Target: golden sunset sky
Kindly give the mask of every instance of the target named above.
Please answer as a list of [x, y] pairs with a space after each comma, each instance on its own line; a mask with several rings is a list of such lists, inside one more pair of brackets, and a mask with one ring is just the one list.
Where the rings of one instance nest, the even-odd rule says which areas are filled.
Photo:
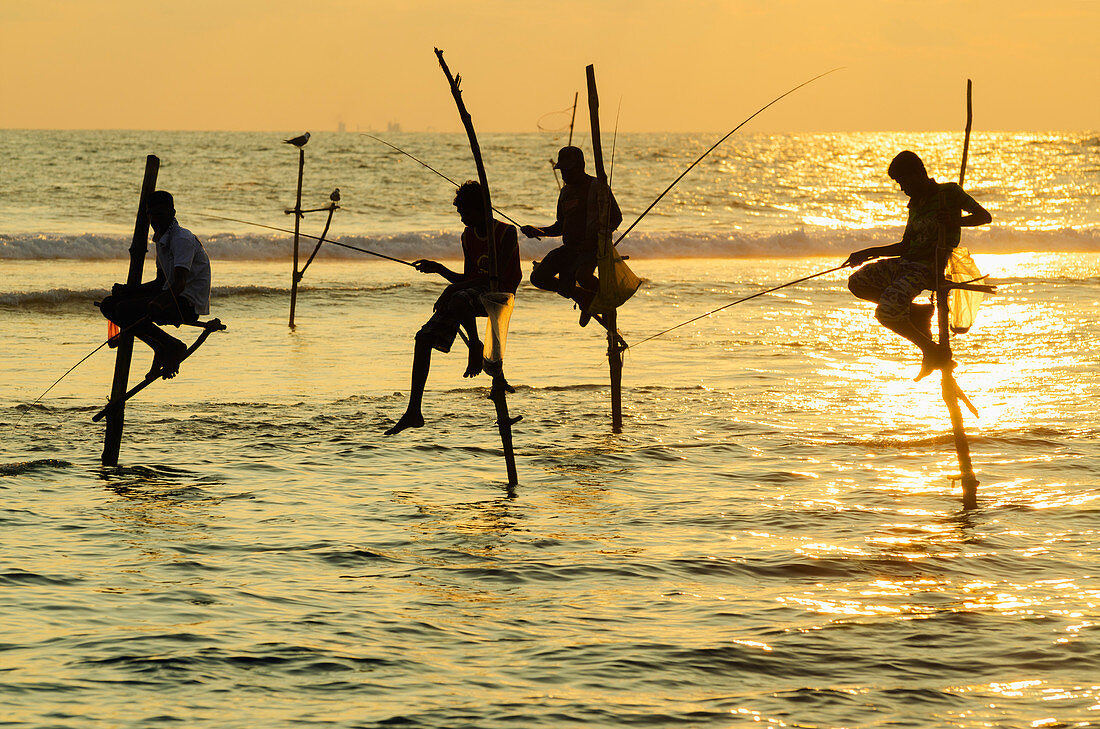
[[542, 114], [571, 105], [575, 90], [584, 98], [584, 66], [595, 63], [606, 127], [622, 97], [621, 131], [725, 131], [785, 89], [834, 66], [846, 68], [789, 98], [752, 123], [755, 131], [955, 130], [962, 126], [966, 78], [975, 81], [976, 130], [1088, 130], [1100, 127], [1100, 2], [1093, 0], [901, 1], [889, 0], [470, 0], [466, 1], [266, 0], [0, 0], [0, 128], [69, 129], [333, 130], [341, 120], [349, 130], [379, 128], [394, 120], [408, 131], [462, 129], [432, 47], [442, 47], [452, 70], [463, 75], [465, 98], [479, 131], [534, 131]]

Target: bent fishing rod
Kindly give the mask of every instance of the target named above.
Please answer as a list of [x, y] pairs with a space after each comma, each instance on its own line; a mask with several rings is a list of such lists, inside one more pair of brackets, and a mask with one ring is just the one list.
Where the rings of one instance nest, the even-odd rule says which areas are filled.
[[840, 266], [807, 276], [752, 294], [700, 315], [636, 342], [628, 347], [632, 349], [640, 344], [656, 338], [718, 312], [744, 302], [781, 289], [843, 269], [848, 264], [844, 264]]
[[747, 118], [716, 142], [678, 176], [669, 185], [638, 217], [613, 243], [616, 247], [633, 229], [663, 198], [673, 187], [697, 165], [727, 139], [753, 119], [767, 109], [787, 96], [821, 78], [822, 78], [844, 67], [837, 67], [816, 76], [790, 89], [763, 106]]
[[[365, 253], [416, 268], [413, 263], [367, 249], [299, 232], [298, 236], [329, 243], [338, 246]], [[238, 223], [285, 233], [294, 234], [293, 230], [286, 229], [250, 221], [202, 212], [193, 212], [193, 214], [208, 218]]]

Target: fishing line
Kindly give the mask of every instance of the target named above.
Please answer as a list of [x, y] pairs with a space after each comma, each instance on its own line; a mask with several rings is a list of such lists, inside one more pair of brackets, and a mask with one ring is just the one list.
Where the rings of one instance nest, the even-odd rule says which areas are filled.
[[737, 300], [657, 333], [628, 346], [632, 349], [640, 344], [654, 339], [674, 330], [687, 325], [725, 309], [763, 295], [821, 276], [838, 271], [846, 267], [845, 264], [831, 269], [817, 273], [767, 289]]
[[739, 124], [719, 140], [698, 158], [669, 185], [614, 242], [616, 246], [658, 203], [681, 179], [723, 142], [754, 118], [773, 105], [787, 96], [809, 84], [842, 68], [838, 67], [814, 77], [792, 88], [763, 106]]
[[[299, 232], [299, 236], [315, 240], [328, 242], [334, 245], [354, 250], [406, 265], [416, 268], [413, 263], [377, 252], [332, 240], [329, 240]], [[222, 216], [204, 212], [194, 212], [194, 214], [209, 218], [244, 224], [290, 234], [294, 234], [294, 231], [277, 227], [240, 219]]]
[[31, 403], [20, 415], [20, 416], [11, 427], [15, 427], [26, 413], [28, 411], [40, 402], [43, 397], [47, 394], [68, 375], [97, 352], [103, 347], [142, 323], [150, 317], [147, 315], [125, 328], [120, 330], [118, 334], [108, 338], [66, 371], [63, 375], [56, 380]]
[[[406, 151], [394, 145], [387, 141], [368, 133], [359, 132], [361, 135], [366, 136], [385, 145], [416, 162], [452, 184], [456, 187], [461, 187], [461, 184]], [[514, 225], [518, 227], [523, 227], [516, 220], [494, 206], [492, 209]]]

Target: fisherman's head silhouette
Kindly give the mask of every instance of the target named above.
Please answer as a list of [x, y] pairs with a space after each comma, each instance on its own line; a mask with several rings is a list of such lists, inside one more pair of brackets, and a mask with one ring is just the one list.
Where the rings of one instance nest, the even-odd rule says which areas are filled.
[[487, 229], [484, 212], [484, 202], [481, 185], [478, 181], [469, 180], [462, 184], [457, 191], [453, 203], [459, 214], [462, 221], [466, 226], [475, 228], [481, 235]]
[[561, 171], [563, 180], [567, 182], [573, 182], [579, 180], [584, 174], [584, 155], [580, 148], [573, 146], [566, 146], [559, 149], [557, 161], [553, 164], [554, 168]]
[[147, 209], [150, 223], [158, 235], [170, 226], [175, 217], [175, 213], [173, 196], [168, 191], [157, 190], [149, 196]]
[[888, 169], [889, 176], [898, 183], [902, 191], [911, 198], [920, 196], [927, 188], [930, 180], [923, 162], [917, 154], [909, 150], [905, 150], [896, 155]]

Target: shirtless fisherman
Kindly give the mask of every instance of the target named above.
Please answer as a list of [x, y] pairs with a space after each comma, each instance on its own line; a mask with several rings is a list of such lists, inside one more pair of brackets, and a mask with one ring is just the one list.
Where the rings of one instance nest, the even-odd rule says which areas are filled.
[[153, 229], [157, 272], [154, 280], [131, 287], [124, 284], [114, 284], [112, 291], [99, 305], [103, 315], [122, 329], [128, 330], [153, 349], [154, 357], [147, 376], [159, 375], [165, 379], [175, 376], [188, 346], [155, 325], [179, 325], [197, 320], [200, 315], [209, 314], [211, 271], [209, 259], [201, 243], [190, 231], [179, 226], [175, 218], [174, 200], [169, 192], [158, 190], [150, 195], [147, 206], [149, 222]]
[[859, 298], [877, 303], [876, 318], [886, 327], [918, 346], [923, 355], [921, 368], [916, 380], [921, 380], [935, 370], [952, 366], [949, 350], [939, 345], [932, 336], [931, 324], [934, 308], [931, 304], [916, 304], [912, 301], [924, 290], [936, 290], [936, 251], [943, 228], [948, 251], [960, 243], [960, 228], [984, 225], [991, 222], [992, 216], [956, 183], [938, 183], [928, 175], [921, 159], [913, 152], [907, 150], [898, 154], [890, 164], [888, 174], [910, 199], [907, 224], [901, 241], [890, 245], [866, 248], [852, 253], [843, 265], [856, 267], [873, 258], [891, 256], [861, 268], [850, 276], [847, 287]]
[[[466, 181], [459, 189], [453, 202], [465, 227], [461, 237], [464, 270], [460, 273], [451, 270], [439, 262], [422, 259], [413, 263], [421, 273], [437, 273], [451, 283], [436, 300], [433, 314], [415, 336], [411, 391], [406, 411], [395, 425], [385, 431], [385, 435], [394, 435], [407, 428], [423, 427], [422, 401], [430, 365], [432, 348], [444, 353], [449, 352], [460, 327], [465, 331], [469, 346], [468, 365], [463, 377], [475, 377], [482, 372], [483, 345], [478, 336], [476, 317], [487, 315], [479, 297], [490, 291], [487, 230], [481, 186], [477, 181]], [[514, 294], [522, 277], [516, 231], [511, 225], [492, 220], [500, 291]]]
[[[562, 236], [562, 245], [548, 252], [534, 269], [529, 280], [538, 288], [555, 292], [576, 302], [581, 310], [580, 325], [585, 326], [590, 318], [587, 308], [598, 291], [599, 283], [593, 272], [597, 264], [597, 236], [599, 228], [597, 217], [595, 178], [584, 171], [584, 159], [582, 150], [571, 145], [560, 149], [554, 168], [560, 170], [564, 184], [560, 192], [557, 207], [557, 218], [553, 224], [540, 228], [528, 225], [520, 228], [527, 238]], [[612, 194], [609, 198], [609, 230], [614, 231], [622, 221], [622, 214]]]

